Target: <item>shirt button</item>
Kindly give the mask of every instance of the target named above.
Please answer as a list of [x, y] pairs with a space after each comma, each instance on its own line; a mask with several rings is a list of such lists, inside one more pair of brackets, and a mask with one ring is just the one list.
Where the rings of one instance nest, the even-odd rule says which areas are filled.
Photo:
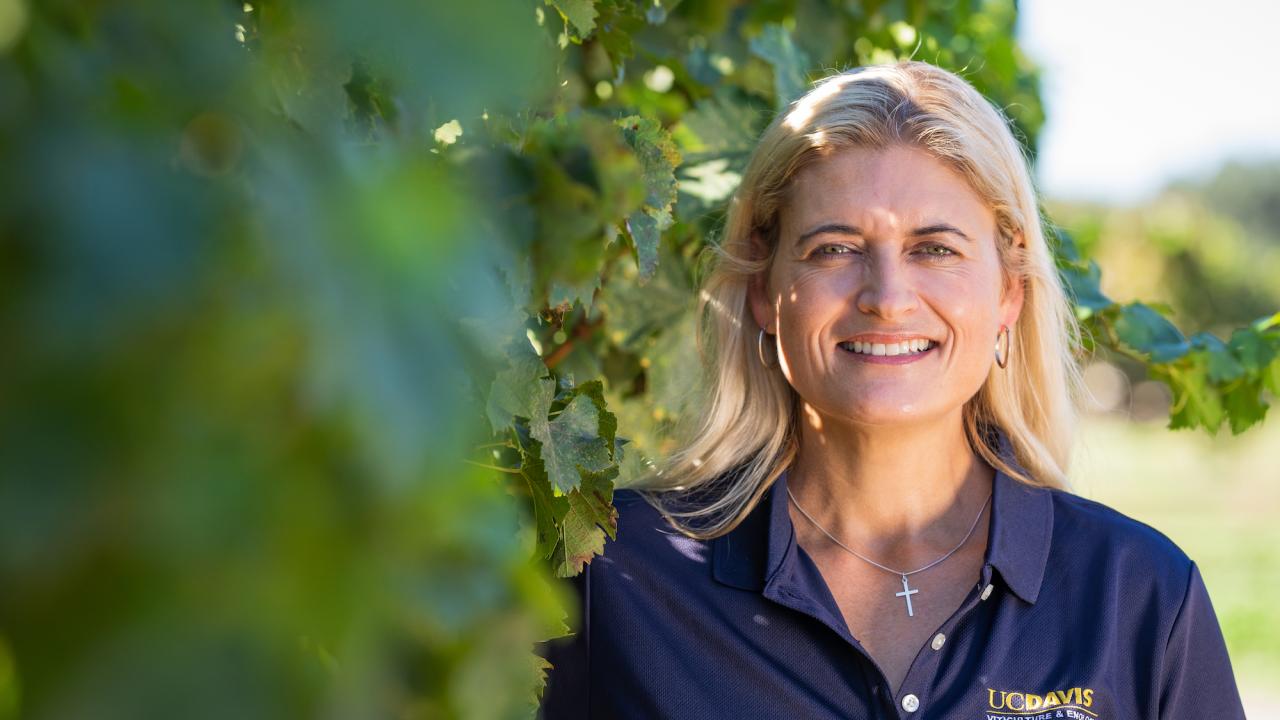
[[993, 588], [993, 584], [987, 584], [983, 590], [981, 594], [981, 600], [985, 600], [988, 599], [992, 592]]
[[943, 646], [946, 640], [946, 636], [942, 633], [938, 633], [933, 639], [931, 643], [932, 649], [936, 651], [940, 650]]
[[919, 706], [919, 700], [917, 696], [913, 694], [908, 694], [903, 697], [901, 703], [904, 710], [908, 712], [913, 712], [917, 710]]

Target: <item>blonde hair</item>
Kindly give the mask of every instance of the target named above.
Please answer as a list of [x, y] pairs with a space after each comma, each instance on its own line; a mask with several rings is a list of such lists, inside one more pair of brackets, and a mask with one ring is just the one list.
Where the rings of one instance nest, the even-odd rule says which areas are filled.
[[[851, 147], [880, 149], [901, 145], [922, 149], [963, 176], [994, 213], [998, 232], [997, 249], [1006, 280], [1024, 282], [1024, 305], [1011, 335], [1010, 361], [1006, 370], [994, 366], [980, 390], [964, 407], [965, 432], [971, 446], [990, 465], [1027, 484], [1063, 488], [1077, 417], [1076, 398], [1080, 397], [1080, 370], [1073, 352], [1080, 334], [1047, 243], [1027, 160], [1004, 115], [966, 81], [949, 71], [916, 60], [860, 68], [824, 78], [772, 122], [760, 139], [729, 208], [722, 243], [708, 245], [710, 272], [701, 288], [697, 312], [698, 342], [705, 378], [695, 423], [680, 428], [685, 442], [650, 474], [631, 484], [682, 533], [704, 540], [729, 532], [750, 513], [773, 482], [794, 460], [798, 449], [799, 399], [781, 372], [763, 367], [757, 355], [757, 328], [748, 309], [748, 286], [753, 276], [770, 268], [778, 239], [778, 214], [790, 182], [800, 169], [835, 150]], [[1003, 430], [1013, 450], [1012, 464], [993, 446], [992, 428]], [[769, 256], [760, 259], [762, 240]]]

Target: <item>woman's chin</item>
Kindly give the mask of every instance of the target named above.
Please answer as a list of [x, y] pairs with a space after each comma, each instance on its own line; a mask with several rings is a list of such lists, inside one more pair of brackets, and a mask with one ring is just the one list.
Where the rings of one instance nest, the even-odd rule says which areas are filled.
[[945, 411], [930, 404], [924, 403], [917, 399], [902, 399], [898, 401], [869, 403], [861, 402], [832, 414], [832, 419], [849, 423], [850, 425], [874, 427], [907, 426], [938, 419], [946, 415]]

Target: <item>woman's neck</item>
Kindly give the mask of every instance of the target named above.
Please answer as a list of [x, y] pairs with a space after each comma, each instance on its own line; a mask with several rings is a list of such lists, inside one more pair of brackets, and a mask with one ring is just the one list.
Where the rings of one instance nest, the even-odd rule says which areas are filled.
[[[802, 424], [798, 457], [788, 473], [788, 487], [798, 503], [819, 524], [846, 545], [904, 564], [929, 560], [952, 547], [972, 524], [992, 488], [993, 470], [969, 448], [960, 414], [931, 423], [907, 426], [850, 426], [824, 421], [818, 428], [812, 420]], [[822, 533], [791, 506], [791, 515], [802, 540]]]

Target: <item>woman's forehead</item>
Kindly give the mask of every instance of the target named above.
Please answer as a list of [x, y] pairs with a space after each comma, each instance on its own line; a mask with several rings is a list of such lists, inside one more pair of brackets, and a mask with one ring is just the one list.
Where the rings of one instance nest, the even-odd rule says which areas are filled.
[[994, 215], [963, 177], [938, 159], [919, 149], [901, 146], [885, 149], [855, 148], [842, 149], [809, 163], [793, 177], [780, 209], [783, 228], [797, 234], [796, 224], [832, 220], [853, 221], [891, 231], [897, 226], [939, 221], [965, 226], [974, 233], [983, 234], [994, 228]]

